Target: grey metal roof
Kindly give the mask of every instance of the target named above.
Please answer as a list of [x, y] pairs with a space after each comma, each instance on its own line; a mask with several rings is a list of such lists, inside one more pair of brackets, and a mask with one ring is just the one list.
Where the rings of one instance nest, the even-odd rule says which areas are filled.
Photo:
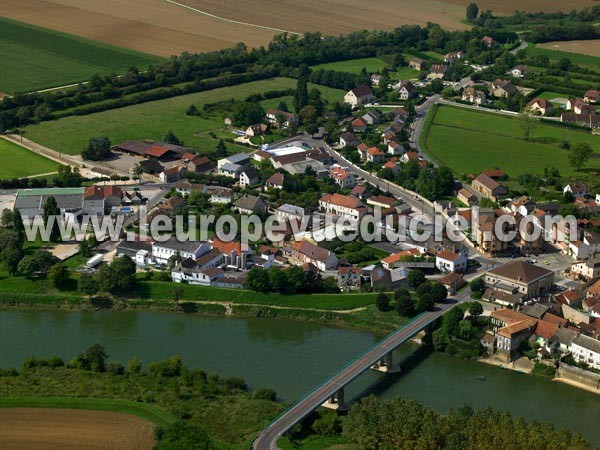
[[43, 208], [49, 197], [54, 197], [57, 203], [59, 209], [63, 210], [70, 209], [79, 209], [83, 207], [83, 191], [80, 193], [71, 193], [67, 194], [53, 193], [52, 195], [46, 194], [40, 194], [38, 193], [31, 195], [32, 194], [22, 195], [20, 190], [15, 201], [15, 208], [19, 210], [23, 215], [30, 216], [43, 213]]
[[156, 242], [152, 245], [155, 247], [160, 247], [182, 252], [190, 253], [194, 253], [205, 243], [198, 241], [181, 241], [177, 240], [176, 236], [171, 236], [168, 240], [161, 242]]
[[282, 205], [276, 210], [285, 213], [297, 215], [305, 215], [305, 211], [304, 208], [289, 204], [284, 204]]
[[238, 164], [232, 163], [226, 163], [222, 165], [220, 170], [230, 171], [233, 172], [240, 170], [242, 166]]
[[233, 164], [240, 164], [245, 162], [249, 160], [250, 159], [249, 155], [243, 153], [239, 153], [223, 158]]

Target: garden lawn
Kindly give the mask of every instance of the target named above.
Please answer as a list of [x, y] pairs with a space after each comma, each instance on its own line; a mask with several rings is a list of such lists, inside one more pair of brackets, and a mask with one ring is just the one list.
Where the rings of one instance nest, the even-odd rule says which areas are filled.
[[[519, 119], [492, 113], [481, 112], [446, 106], [440, 106], [434, 116], [428, 134], [424, 137], [425, 147], [430, 155], [439, 162], [446, 165], [459, 174], [476, 174], [483, 170], [497, 167], [505, 171], [509, 176], [514, 177], [526, 173], [542, 173], [545, 166], [551, 165], [559, 169], [562, 176], [576, 176], [581, 175], [568, 165], [567, 152], [558, 146], [564, 140], [569, 140], [571, 145], [581, 142], [588, 142], [598, 155], [600, 152], [600, 136], [563, 127], [539, 123], [532, 133], [532, 142], [521, 138], [523, 134]], [[594, 157], [584, 170], [600, 170], [600, 159]]]
[[389, 73], [390, 79], [395, 80], [405, 80], [414, 78], [418, 78], [420, 72], [409, 67], [400, 67], [395, 71]]
[[556, 92], [548, 91], [544, 91], [537, 97], [542, 98], [548, 100], [552, 100], [557, 98], [561, 98], [568, 99], [569, 96], [567, 94], [563, 94]]
[[59, 169], [60, 164], [56, 162], [23, 148], [18, 145], [0, 138], [0, 141], [0, 175], [0, 179], [9, 179], [55, 172]]
[[160, 62], [162, 58], [77, 37], [3, 18], [0, 18], [0, 59], [2, 66], [0, 73], [0, 92], [11, 94], [18, 92], [24, 92], [86, 81], [94, 74], [108, 75], [112, 73], [124, 73], [129, 67], [134, 66], [144, 70], [153, 63]]
[[321, 64], [311, 67], [314, 71], [319, 69], [358, 74], [365, 68], [368, 73], [379, 72], [384, 68], [390, 65], [378, 58], [372, 57], [374, 58], [365, 58], [334, 62]]
[[[185, 112], [192, 103], [201, 111], [205, 103], [214, 103], [234, 98], [241, 101], [250, 95], [273, 90], [283, 90], [296, 87], [297, 81], [289, 78], [276, 78], [267, 80], [263, 80], [155, 101], [82, 116], [72, 116], [28, 126], [25, 130], [26, 137], [36, 142], [51, 148], [56, 148], [60, 138], [61, 151], [70, 154], [78, 154], [87, 144], [90, 137], [107, 136], [115, 144], [125, 140], [140, 140], [144, 139], [161, 140], [170, 128], [179, 139], [183, 140], [186, 146], [196, 147], [205, 152], [211, 151], [215, 148], [217, 141], [209, 138], [204, 134], [200, 137], [194, 134], [218, 130], [223, 128], [222, 118], [216, 117], [204, 118], [196, 116], [187, 116]], [[340, 101], [343, 97], [343, 91], [321, 86], [310, 84], [308, 89], [319, 88], [324, 99], [331, 101]], [[249, 151], [248, 148], [226, 144], [237, 151]]]

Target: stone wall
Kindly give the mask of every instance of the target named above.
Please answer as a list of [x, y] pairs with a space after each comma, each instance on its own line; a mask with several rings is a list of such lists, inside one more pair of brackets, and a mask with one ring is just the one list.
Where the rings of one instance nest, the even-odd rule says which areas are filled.
[[560, 363], [557, 373], [557, 377], [563, 378], [583, 384], [592, 388], [600, 391], [600, 375], [593, 372], [587, 371], [580, 368], [568, 365], [564, 363]]

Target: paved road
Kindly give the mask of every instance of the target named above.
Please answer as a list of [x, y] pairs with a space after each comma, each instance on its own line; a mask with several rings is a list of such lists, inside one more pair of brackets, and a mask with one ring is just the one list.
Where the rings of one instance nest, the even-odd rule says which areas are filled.
[[[352, 381], [391, 351], [407, 341], [428, 325], [434, 322], [454, 306], [457, 302], [449, 302], [442, 305], [435, 311], [424, 313], [381, 341], [377, 345], [361, 355], [338, 371], [322, 384], [306, 395], [267, 427], [262, 432], [253, 443], [253, 450], [278, 450], [277, 441], [283, 433], [287, 431], [322, 404], [339, 390]], [[456, 299], [460, 301], [470, 295], [470, 291], [466, 290]]]

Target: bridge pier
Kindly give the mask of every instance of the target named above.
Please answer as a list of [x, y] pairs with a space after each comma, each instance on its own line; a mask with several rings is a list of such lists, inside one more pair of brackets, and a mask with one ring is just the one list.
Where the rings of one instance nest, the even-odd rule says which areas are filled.
[[344, 395], [345, 397], [344, 388], [342, 388], [337, 391], [325, 402], [320, 406], [330, 409], [341, 412], [349, 411], [349, 406], [345, 402]]
[[379, 361], [370, 368], [384, 373], [396, 373], [401, 372], [401, 368], [398, 363], [394, 364], [394, 360], [393, 351], [388, 353]]

